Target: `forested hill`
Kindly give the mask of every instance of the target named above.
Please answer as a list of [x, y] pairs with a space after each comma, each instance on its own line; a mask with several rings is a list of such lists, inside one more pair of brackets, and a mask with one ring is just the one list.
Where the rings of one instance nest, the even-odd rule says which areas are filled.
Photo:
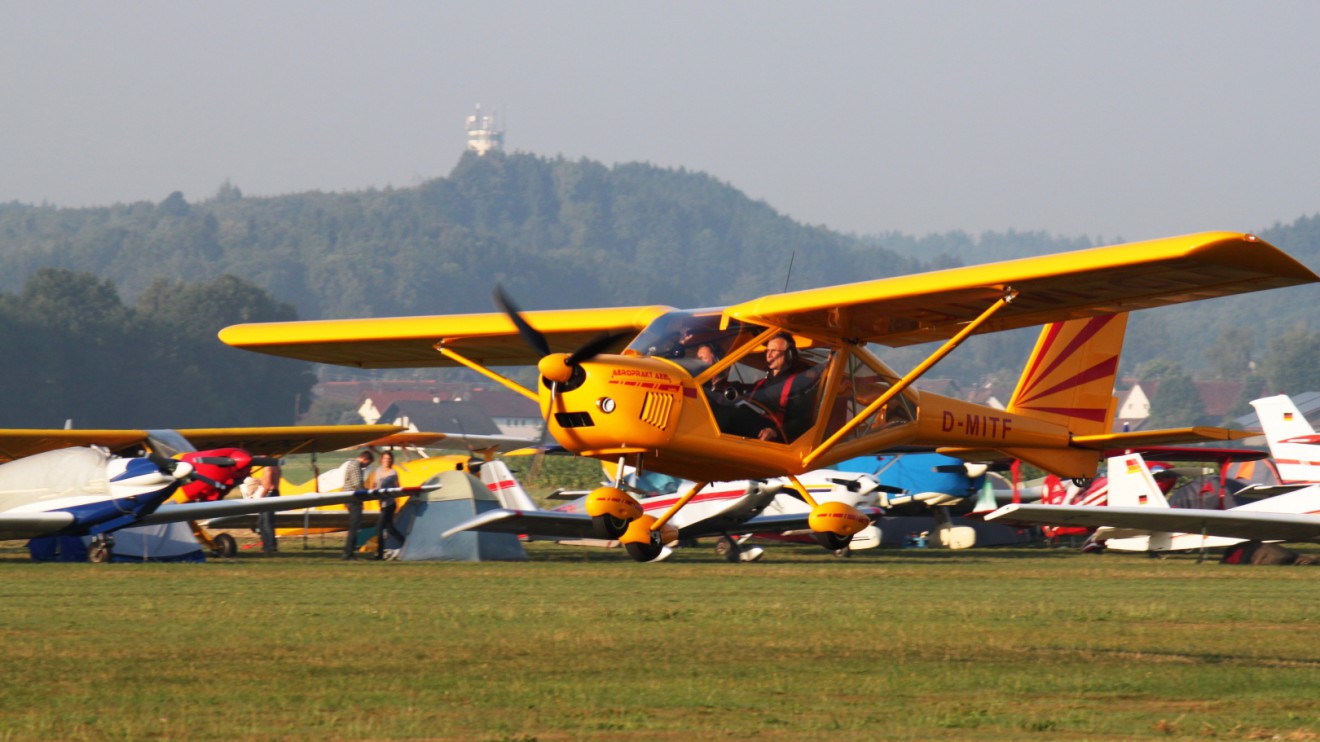
[[12, 204], [0, 207], [0, 248], [7, 270], [0, 277], [0, 290], [16, 291], [33, 270], [52, 266], [92, 272], [116, 282], [125, 296], [132, 298], [159, 275], [193, 282], [229, 273], [245, 277], [296, 308], [303, 319], [491, 310], [490, 289], [500, 282], [527, 308], [659, 303], [690, 307], [730, 303], [783, 289], [792, 263], [791, 287], [801, 288], [911, 272], [926, 265], [822, 228], [801, 225], [707, 175], [640, 164], [614, 166], [521, 154], [480, 158], [469, 154], [447, 176], [410, 188], [249, 198], [228, 184], [210, 199], [190, 204], [177, 192], [158, 204], [144, 203], [92, 209], [59, 209]]
[[[911, 236], [894, 233], [860, 238], [800, 224], [709, 175], [642, 164], [606, 165], [524, 154], [477, 156], [467, 154], [448, 176], [407, 188], [253, 198], [227, 183], [213, 196], [190, 204], [179, 192], [160, 201], [75, 210], [18, 204], [0, 205], [0, 293], [21, 291], [27, 277], [42, 267], [67, 268], [109, 279], [130, 302], [159, 277], [192, 283], [234, 273], [296, 308], [303, 319], [491, 311], [490, 290], [499, 282], [527, 309], [656, 303], [690, 307], [733, 303], [789, 288], [798, 289], [1093, 246], [1092, 239], [1059, 237], [1037, 232]], [[1124, 369], [1164, 356], [1191, 371], [1222, 375], [1212, 357], [1216, 343], [1249, 344], [1248, 357], [1261, 358], [1270, 338], [1299, 325], [1310, 329], [1320, 289], [1306, 287], [1138, 313], [1129, 330]], [[968, 381], [996, 370], [1016, 369], [1031, 342], [1030, 337], [990, 336], [941, 365], [940, 373]], [[1320, 267], [1320, 217], [1309, 217], [1258, 232], [1312, 267]]]

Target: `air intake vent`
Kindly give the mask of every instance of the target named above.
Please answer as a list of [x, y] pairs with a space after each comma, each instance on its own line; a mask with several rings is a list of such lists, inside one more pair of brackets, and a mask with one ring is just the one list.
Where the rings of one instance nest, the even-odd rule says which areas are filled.
[[674, 402], [674, 395], [651, 392], [646, 395], [640, 416], [641, 420], [659, 429], [664, 429], [668, 424]]
[[562, 428], [566, 429], [571, 428], [592, 427], [594, 423], [589, 413], [583, 412], [560, 412], [555, 414], [556, 423]]

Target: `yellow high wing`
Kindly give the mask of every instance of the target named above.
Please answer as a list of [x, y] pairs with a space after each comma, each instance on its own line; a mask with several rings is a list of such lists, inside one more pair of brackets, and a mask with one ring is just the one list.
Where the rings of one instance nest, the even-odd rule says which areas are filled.
[[1013, 300], [986, 319], [976, 332], [985, 333], [1320, 281], [1311, 270], [1254, 235], [1226, 232], [1209, 232], [1176, 237], [967, 267], [769, 296], [726, 308], [725, 316], [753, 323], [781, 327], [806, 336], [841, 338], [896, 347], [949, 339], [1009, 291], [1017, 292]]
[[[950, 339], [1009, 291], [1017, 292], [1014, 300], [983, 320], [977, 334], [1320, 281], [1312, 271], [1262, 239], [1243, 233], [1210, 232], [767, 296], [724, 309], [728, 318], [789, 329], [800, 335], [900, 346]], [[455, 365], [435, 350], [438, 343], [486, 366], [530, 365], [539, 360], [504, 314], [483, 314], [246, 324], [224, 328], [218, 336], [227, 344], [249, 350], [322, 363], [375, 368]], [[671, 307], [639, 306], [620, 308], [525, 312], [526, 319], [547, 337], [554, 352], [570, 352], [602, 331], [640, 330]]]
[[280, 456], [297, 454], [330, 452], [363, 445], [380, 438], [400, 433], [405, 429], [401, 426], [389, 425], [327, 425], [323, 426], [283, 426], [265, 427], [180, 429], [176, 430], [199, 450], [230, 447], [241, 448], [255, 455]]
[[[218, 337], [228, 345], [269, 354], [331, 364], [370, 368], [399, 368], [458, 365], [435, 350], [438, 342], [485, 366], [533, 366], [539, 359], [506, 315], [498, 313], [478, 314], [246, 324], [223, 328]], [[529, 311], [523, 316], [547, 338], [553, 352], [570, 352], [604, 332], [640, 331], [658, 316], [673, 309], [665, 306], [639, 306], [625, 308]], [[619, 352], [628, 341], [622, 340], [605, 352]]]
[[116, 450], [140, 443], [146, 440], [148, 432], [144, 430], [113, 429], [99, 430], [92, 429], [80, 430], [54, 429], [2, 429], [0, 433], [0, 463], [62, 448], [97, 445]]

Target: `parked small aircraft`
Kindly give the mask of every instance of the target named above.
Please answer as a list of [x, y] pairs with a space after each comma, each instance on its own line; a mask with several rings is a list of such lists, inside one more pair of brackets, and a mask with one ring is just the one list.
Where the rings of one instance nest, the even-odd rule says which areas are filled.
[[1094, 538], [1105, 543], [1108, 548], [1156, 552], [1225, 546], [1245, 540], [1268, 541], [1320, 541], [1320, 484], [1226, 510], [1179, 508], [1170, 508], [1140, 454], [1126, 454], [1109, 459], [1109, 504], [1104, 506], [1020, 504], [1006, 506], [987, 516], [987, 520], [1004, 523], [1070, 525], [1098, 528]]
[[1310, 484], [1320, 482], [1320, 436], [1299, 410], [1288, 395], [1281, 394], [1252, 401], [1251, 405], [1255, 408], [1281, 485]]
[[[727, 307], [683, 311], [662, 306], [522, 313], [497, 289], [498, 314], [251, 324], [224, 328], [219, 337], [232, 346], [311, 361], [369, 368], [462, 365], [539, 402], [550, 434], [570, 452], [617, 461], [697, 482], [662, 514], [652, 517], [628, 492], [607, 485], [591, 493], [585, 505], [598, 537], [620, 539], [655, 557], [664, 548], [663, 527], [712, 482], [783, 477], [813, 509], [809, 527], [824, 547], [837, 550], [872, 523], [864, 513], [841, 502], [818, 503], [797, 476], [856, 456], [906, 445], [933, 447], [968, 459], [1015, 457], [1062, 476], [1092, 477], [1104, 449], [1234, 437], [1229, 430], [1204, 428], [1112, 434], [1112, 391], [1129, 310], [1320, 281], [1310, 270], [1252, 234], [1205, 233], [775, 295]], [[914, 382], [972, 334], [1046, 324], [1005, 411], [916, 390]], [[907, 374], [894, 373], [867, 345], [903, 346], [942, 340], [944, 344]], [[540, 373], [537, 392], [493, 371], [496, 366], [534, 364]]]
[[68, 448], [36, 454], [0, 465], [0, 540], [33, 538], [62, 535], [93, 536], [88, 556], [96, 563], [110, 560], [114, 532], [126, 527], [195, 520], [229, 514], [264, 512], [368, 499], [419, 491], [415, 488], [345, 492], [268, 499], [179, 503], [166, 503], [179, 487], [196, 476], [193, 464], [155, 454], [145, 457], [116, 457], [98, 448]]
[[[669, 521], [665, 529], [663, 548], [656, 553], [634, 542], [623, 543], [630, 556], [639, 561], [658, 561], [668, 558], [677, 544], [705, 536], [721, 536], [721, 552], [731, 561], [757, 561], [763, 554], [761, 547], [745, 547], [737, 535], [763, 534], [774, 537], [808, 530], [812, 507], [797, 496], [787, 479], [765, 481], [751, 480], [727, 482], [703, 491]], [[505, 491], [512, 489], [521, 494], [521, 504], [488, 511], [444, 532], [445, 538], [467, 530], [507, 533], [563, 542], [608, 545], [616, 542], [599, 538], [587, 509], [587, 493], [553, 510], [541, 510], [522, 491], [502, 461], [497, 459], [482, 466], [483, 482], [490, 471]], [[801, 481], [817, 502], [840, 502], [859, 509], [873, 518], [880, 515], [879, 507], [910, 499], [907, 495], [881, 492], [879, 482], [865, 473], [817, 470], [801, 477]], [[666, 512], [692, 483], [657, 473], [626, 470], [614, 485], [637, 496], [644, 513], [655, 517]], [[873, 525], [856, 532], [848, 548], [855, 549], [873, 548], [880, 545], [880, 533]]]
[[[280, 455], [325, 451], [359, 444], [403, 430], [396, 425], [354, 426], [299, 426], [138, 430], [0, 429], [0, 461], [16, 459], [0, 468], [5, 473], [3, 492], [23, 492], [25, 496], [42, 490], [48, 496], [60, 489], [43, 490], [41, 483], [54, 476], [68, 491], [78, 491], [101, 475], [86, 454], [76, 454], [70, 459], [85, 462], [69, 469], [72, 481], [59, 480], [59, 473], [44, 473], [44, 468], [63, 468], [62, 457], [40, 455], [87, 445], [103, 447], [102, 456], [112, 452], [126, 455], [123, 459], [111, 458], [107, 461], [143, 460], [168, 469], [172, 460], [188, 464], [189, 474], [162, 500], [182, 503], [219, 501], [239, 483], [253, 465], [264, 465]], [[68, 533], [94, 536], [89, 556], [108, 558], [112, 531], [149, 523], [144, 519], [130, 524], [85, 528], [73, 523], [69, 530], [46, 531], [19, 524], [17, 539]], [[218, 556], [231, 556], [237, 546], [228, 534], [212, 535], [194, 521], [191, 525], [195, 536]], [[152, 510], [155, 496], [139, 498], [138, 515]], [[225, 512], [263, 512], [280, 508], [265, 505], [251, 509], [221, 509]], [[190, 510], [198, 518], [210, 517], [202, 510]], [[20, 467], [14, 465], [32, 458], [37, 460]], [[194, 519], [176, 517], [167, 522]], [[308, 507], [306, 502], [289, 507]], [[208, 448], [197, 452], [197, 446]]]

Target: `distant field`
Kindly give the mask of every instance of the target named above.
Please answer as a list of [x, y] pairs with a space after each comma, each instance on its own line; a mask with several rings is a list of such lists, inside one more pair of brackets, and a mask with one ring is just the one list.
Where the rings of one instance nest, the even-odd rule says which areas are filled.
[[305, 550], [288, 543], [276, 559], [251, 556], [199, 565], [31, 565], [17, 548], [0, 550], [0, 740], [192, 739], [196, 740], [411, 739], [497, 740], [878, 739], [926, 740], [1320, 739], [1320, 567], [1228, 567], [1184, 557], [1162, 560], [1039, 549], [869, 552], [841, 561], [809, 548], [770, 546], [762, 564], [726, 565], [705, 548], [679, 552], [671, 564], [635, 565], [621, 552], [532, 545], [528, 564], [340, 563], [334, 537]]

